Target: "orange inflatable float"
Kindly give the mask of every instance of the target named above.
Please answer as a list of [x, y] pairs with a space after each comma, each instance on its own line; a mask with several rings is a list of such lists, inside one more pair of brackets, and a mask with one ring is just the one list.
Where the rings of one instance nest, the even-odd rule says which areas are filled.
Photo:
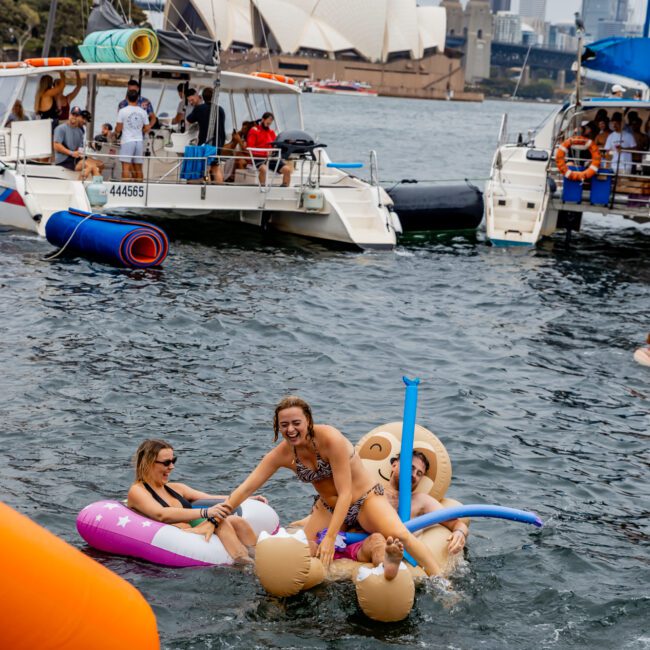
[[160, 648], [155, 617], [149, 605], [140, 593], [126, 581], [32, 521], [0, 502], [0, 574], [2, 578], [2, 604], [0, 611], [1, 647], [16, 650], [63, 648], [67, 650], [113, 650], [122, 646], [144, 650]]

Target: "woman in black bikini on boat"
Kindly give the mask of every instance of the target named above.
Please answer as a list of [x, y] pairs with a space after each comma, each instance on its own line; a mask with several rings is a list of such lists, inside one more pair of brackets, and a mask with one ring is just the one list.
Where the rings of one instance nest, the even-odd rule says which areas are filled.
[[[239, 516], [230, 516], [220, 521], [207, 514], [207, 508], [193, 509], [192, 502], [201, 499], [225, 499], [225, 496], [211, 495], [194, 489], [182, 483], [169, 483], [169, 477], [176, 464], [177, 458], [171, 445], [165, 441], [152, 439], [141, 443], [135, 455], [136, 479], [129, 489], [127, 503], [129, 507], [152, 519], [173, 525], [191, 532], [204, 535], [207, 542], [214, 533], [220, 539], [226, 550], [236, 563], [248, 563], [252, 562], [247, 549], [256, 545], [256, 535], [248, 522]], [[252, 497], [266, 502], [263, 496]]]
[[[374, 482], [350, 442], [334, 426], [314, 424], [309, 404], [297, 397], [291, 396], [282, 400], [275, 409], [274, 421], [275, 441], [281, 433], [283, 440], [269, 452], [241, 485], [234, 490], [225, 503], [210, 508], [208, 514], [220, 518], [226, 516], [261, 486], [282, 466], [295, 472], [299, 480], [312, 483], [318, 494], [317, 501], [304, 531], [326, 568], [333, 559], [336, 533], [347, 528], [360, 527], [369, 533], [378, 532], [386, 537], [399, 538], [407, 550], [429, 575], [441, 573], [430, 551], [406, 529], [394, 509], [383, 495], [383, 487]], [[318, 532], [326, 528], [328, 532], [317, 547], [316, 540]]]

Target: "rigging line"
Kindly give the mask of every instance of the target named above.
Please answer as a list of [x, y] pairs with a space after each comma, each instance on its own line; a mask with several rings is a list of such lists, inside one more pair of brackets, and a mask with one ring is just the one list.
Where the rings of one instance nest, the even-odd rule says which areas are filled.
[[258, 0], [254, 0], [255, 7], [256, 7], [259, 19], [260, 25], [264, 39], [265, 44], [268, 58], [271, 71], [272, 74], [274, 74], [274, 70], [270, 51], [268, 43], [266, 31], [264, 25], [264, 21], [263, 21], [261, 12], [258, 5]]
[[531, 41], [522, 66], [522, 69], [511, 99], [512, 101], [516, 96], [517, 92], [525, 71], [530, 52], [534, 43]]

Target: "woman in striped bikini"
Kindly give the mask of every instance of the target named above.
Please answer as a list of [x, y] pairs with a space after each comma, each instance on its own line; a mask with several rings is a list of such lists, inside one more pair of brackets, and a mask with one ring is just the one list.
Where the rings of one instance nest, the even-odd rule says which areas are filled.
[[[328, 425], [314, 424], [310, 406], [304, 400], [290, 395], [277, 405], [274, 416], [275, 441], [282, 435], [282, 441], [268, 452], [244, 482], [232, 492], [225, 503], [211, 507], [209, 514], [218, 518], [226, 516], [257, 490], [281, 467], [293, 470], [300, 481], [312, 483], [318, 494], [315, 506], [304, 530], [315, 554], [319, 556], [327, 568], [334, 556], [334, 544], [338, 530], [359, 527], [370, 533], [378, 532], [387, 538], [391, 537], [401, 540], [406, 549], [429, 575], [440, 574], [440, 569], [430, 551], [404, 527], [395, 510], [384, 496], [382, 486], [374, 482], [350, 442], [335, 428]], [[329, 529], [319, 545], [316, 541], [317, 534], [325, 528]]]

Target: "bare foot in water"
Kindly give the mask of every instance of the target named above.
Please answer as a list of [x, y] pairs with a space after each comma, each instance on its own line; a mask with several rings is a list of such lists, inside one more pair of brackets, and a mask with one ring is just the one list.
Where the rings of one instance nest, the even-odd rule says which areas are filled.
[[388, 537], [386, 541], [386, 545], [384, 563], [384, 575], [387, 581], [395, 578], [399, 570], [399, 567], [403, 557], [404, 547], [401, 541], [397, 538]]
[[240, 555], [242, 556], [233, 557], [234, 565], [238, 566], [242, 566], [254, 564], [254, 560], [248, 555]]

